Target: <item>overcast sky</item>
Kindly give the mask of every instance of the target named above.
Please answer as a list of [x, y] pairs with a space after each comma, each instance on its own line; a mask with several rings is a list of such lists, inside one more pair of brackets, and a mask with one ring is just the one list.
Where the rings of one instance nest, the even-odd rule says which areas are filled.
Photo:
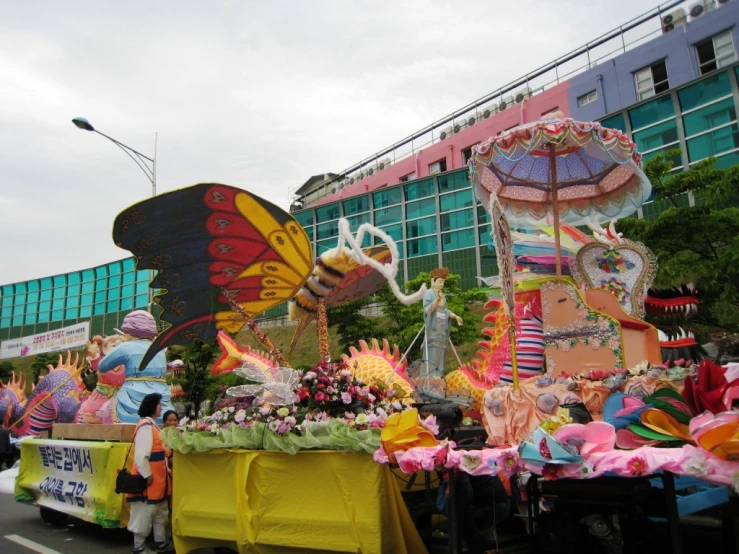
[[90, 267], [129, 256], [112, 244], [111, 229], [115, 214], [152, 193], [150, 184], [133, 162], [105, 138], [76, 129], [69, 120], [80, 115], [89, 119], [97, 129], [148, 155], [153, 155], [154, 133], [158, 132], [158, 193], [205, 181], [236, 185], [287, 207], [289, 193], [313, 175], [345, 168], [451, 112], [658, 5], [658, 0], [364, 1], [140, 1], [55, 1], [5, 0], [0, 5], [0, 285]]

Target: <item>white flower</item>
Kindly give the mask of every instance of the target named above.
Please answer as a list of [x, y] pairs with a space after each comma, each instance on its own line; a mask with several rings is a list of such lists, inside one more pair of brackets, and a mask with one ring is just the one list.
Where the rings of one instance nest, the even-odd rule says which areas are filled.
[[235, 409], [235, 408], [236, 407], [232, 406], [228, 408], [228, 412], [230, 413], [234, 413]]
[[269, 430], [274, 432], [278, 432], [277, 431], [280, 426], [281, 422], [278, 420], [272, 420], [268, 425]]
[[218, 421], [222, 420], [223, 416], [223, 414], [221, 411], [217, 411], [211, 416], [214, 421]]
[[277, 414], [282, 417], [285, 417], [289, 415], [289, 410], [287, 407], [283, 407], [277, 410]]
[[[356, 420], [357, 424], [361, 425], [365, 425], [369, 423], [370, 421], [370, 416], [369, 416], [365, 413], [361, 413], [356, 416]], [[376, 415], [375, 418], [376, 420]]]
[[295, 426], [296, 422], [296, 418], [292, 416], [287, 416], [289, 417], [285, 417], [284, 422], [285, 423], [291, 426]]
[[687, 459], [684, 465], [684, 471], [689, 474], [698, 477], [704, 477], [710, 473], [710, 468], [704, 456], [696, 452], [694, 455]]
[[400, 402], [398, 401], [393, 401], [392, 404], [391, 404], [394, 409], [398, 411], [402, 410], [402, 406]]
[[463, 467], [470, 472], [473, 472], [480, 465], [481, 461], [479, 457], [475, 455], [471, 454], [465, 454], [461, 456], [460, 462]]
[[179, 421], [178, 425], [181, 426], [183, 426], [187, 424], [190, 421], [188, 417], [184, 417]]
[[595, 470], [593, 465], [589, 463], [586, 462], [581, 465], [580, 470], [580, 474], [581, 474], [583, 478], [588, 478], [594, 471]]
[[219, 427], [218, 423], [213, 423], [211, 426], [211, 432], [216, 432], [219, 428]]

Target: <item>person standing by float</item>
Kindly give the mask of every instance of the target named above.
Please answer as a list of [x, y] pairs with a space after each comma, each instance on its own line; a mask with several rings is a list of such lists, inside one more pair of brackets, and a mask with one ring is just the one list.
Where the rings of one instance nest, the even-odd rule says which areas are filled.
[[126, 315], [121, 326], [121, 331], [127, 340], [98, 363], [98, 370], [103, 373], [112, 370], [119, 365], [125, 366], [125, 380], [116, 398], [113, 411], [114, 423], [136, 423], [139, 419], [137, 413], [140, 402], [147, 394], [160, 393], [164, 410], [171, 410], [171, 392], [166, 380], [166, 359], [164, 351], [160, 351], [144, 369], [139, 367], [141, 361], [157, 333], [156, 321], [150, 313], [142, 310], [137, 310]]
[[[144, 397], [137, 410], [141, 418], [136, 427], [134, 438], [134, 462], [131, 473], [146, 478], [147, 488], [140, 494], [126, 494], [126, 500], [131, 506], [128, 530], [134, 534], [133, 554], [149, 554], [153, 552], [161, 553], [174, 551], [173, 545], [167, 538], [166, 532], [169, 516], [169, 496], [171, 489], [170, 477], [165, 455], [165, 450], [159, 430], [154, 420], [160, 416], [162, 409], [161, 394], [153, 393]], [[146, 540], [153, 527], [155, 546], [153, 551], [146, 546]]]

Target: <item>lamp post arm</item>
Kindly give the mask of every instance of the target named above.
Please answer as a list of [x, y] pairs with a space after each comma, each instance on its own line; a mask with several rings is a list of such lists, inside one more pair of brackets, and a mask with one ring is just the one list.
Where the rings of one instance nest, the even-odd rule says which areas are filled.
[[[156, 164], [154, 160], [148, 157], [105, 134], [95, 130], [96, 133], [106, 138], [112, 142], [128, 155], [144, 173], [152, 184], [155, 182], [154, 171], [145, 164], [141, 158], [145, 159], [153, 164]], [[135, 158], [133, 154], [137, 155]]]

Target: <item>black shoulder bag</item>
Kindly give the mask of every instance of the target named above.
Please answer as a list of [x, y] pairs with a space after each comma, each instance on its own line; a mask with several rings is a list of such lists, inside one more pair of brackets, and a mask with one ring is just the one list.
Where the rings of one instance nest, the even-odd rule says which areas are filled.
[[147, 487], [147, 479], [140, 475], [133, 475], [125, 468], [131, 449], [134, 445], [137, 429], [124, 461], [123, 467], [121, 469], [118, 473], [116, 480], [115, 493], [120, 494], [124, 493], [131, 494], [138, 494], [144, 492]]

